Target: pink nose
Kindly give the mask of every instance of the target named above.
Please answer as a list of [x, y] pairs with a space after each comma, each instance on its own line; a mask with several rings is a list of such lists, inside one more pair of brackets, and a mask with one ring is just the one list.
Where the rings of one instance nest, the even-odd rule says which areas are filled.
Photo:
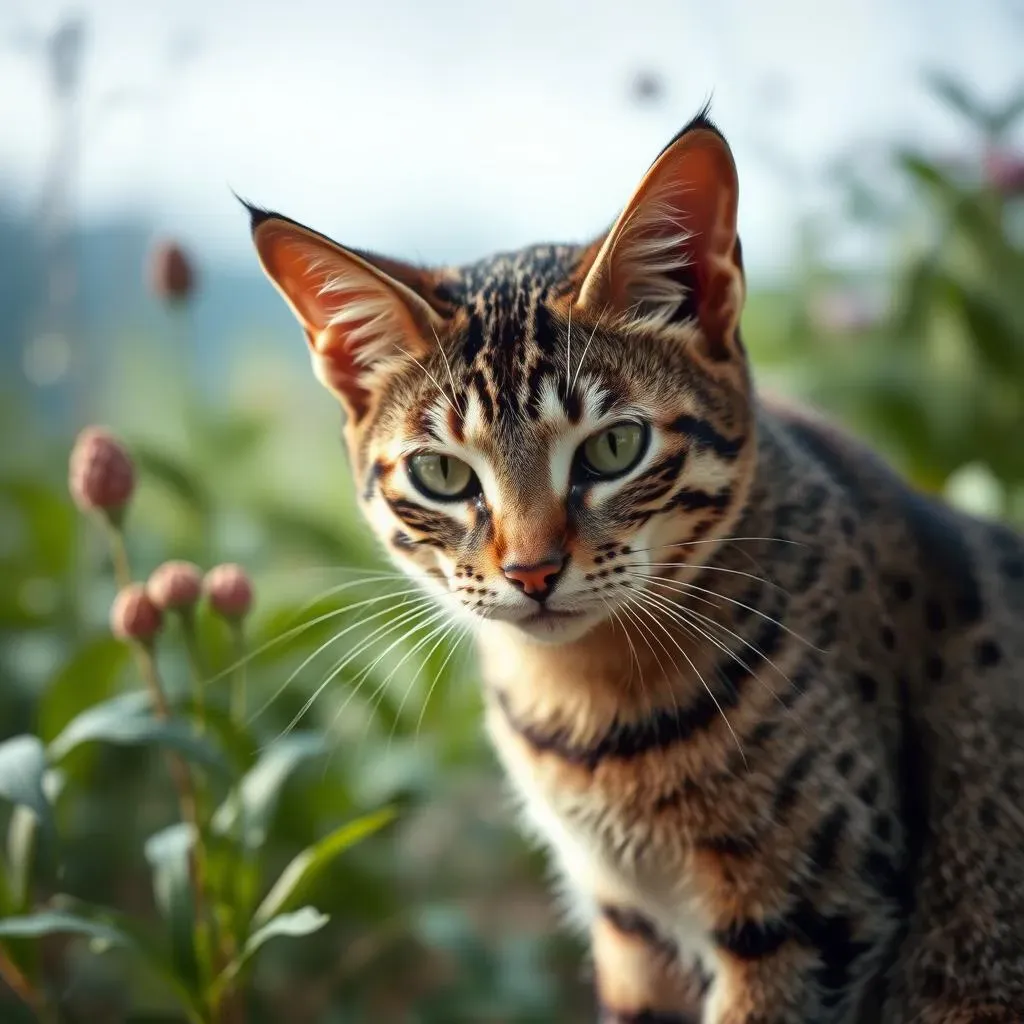
[[502, 568], [504, 576], [527, 595], [539, 601], [543, 601], [551, 594], [566, 561], [562, 559], [529, 565], [511, 565]]

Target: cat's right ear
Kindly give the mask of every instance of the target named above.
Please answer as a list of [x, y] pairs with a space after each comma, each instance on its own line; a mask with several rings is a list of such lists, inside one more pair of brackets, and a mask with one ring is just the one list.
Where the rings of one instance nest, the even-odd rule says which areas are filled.
[[313, 368], [319, 380], [340, 399], [354, 422], [363, 418], [371, 403], [374, 382], [384, 367], [405, 355], [420, 358], [427, 354], [443, 324], [443, 319], [412, 287], [374, 265], [368, 259], [291, 220], [247, 205], [251, 216], [253, 239], [263, 270], [287, 302], [307, 334]]

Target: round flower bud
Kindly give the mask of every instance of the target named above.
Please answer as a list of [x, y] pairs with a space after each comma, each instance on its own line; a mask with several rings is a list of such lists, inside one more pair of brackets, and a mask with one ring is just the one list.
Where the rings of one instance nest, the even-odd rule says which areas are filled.
[[219, 614], [228, 619], [237, 620], [243, 618], [248, 612], [253, 602], [253, 590], [251, 582], [246, 572], [241, 566], [229, 563], [216, 566], [207, 573], [204, 582], [204, 589], [212, 606]]
[[184, 610], [192, 608], [200, 598], [202, 590], [202, 576], [198, 566], [186, 561], [168, 561], [157, 568], [151, 575], [146, 585], [147, 594], [155, 606], [163, 611]]
[[151, 252], [148, 271], [150, 288], [158, 298], [174, 303], [187, 301], [196, 288], [196, 276], [191, 262], [182, 248], [172, 241], [164, 241], [156, 245]]
[[148, 643], [156, 636], [162, 626], [162, 613], [149, 597], [144, 586], [138, 583], [132, 583], [122, 589], [116, 597], [112, 606], [110, 618], [111, 630], [118, 639]]
[[134, 465], [123, 445], [104, 429], [92, 426], [81, 431], [73, 447], [69, 462], [69, 488], [76, 503], [83, 511], [96, 510], [115, 512], [124, 508], [131, 498], [135, 483]]

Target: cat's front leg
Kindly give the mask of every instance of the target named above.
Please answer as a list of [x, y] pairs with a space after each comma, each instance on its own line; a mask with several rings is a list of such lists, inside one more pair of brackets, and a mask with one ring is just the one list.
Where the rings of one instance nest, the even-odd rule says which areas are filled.
[[604, 905], [600, 910], [592, 926], [592, 948], [596, 977], [596, 990], [601, 1024], [638, 1024], [643, 1021], [661, 1024], [701, 1024], [701, 1009], [706, 983], [698, 969], [684, 965], [674, 944], [660, 935], [651, 921], [635, 911], [622, 906]]
[[850, 920], [842, 915], [821, 915], [809, 910], [801, 914], [798, 922], [749, 921], [716, 934], [715, 977], [708, 991], [701, 1024], [849, 1024], [858, 1019], [858, 1008], [867, 978], [872, 976], [883, 948], [882, 941], [864, 941], [852, 934]]
[[822, 1009], [812, 995], [808, 984], [809, 980], [795, 963], [775, 962], [768, 963], [732, 962], [727, 957], [720, 959], [713, 983], [710, 987], [701, 1024], [824, 1024], [835, 1019], [833, 1014], [821, 1016]]

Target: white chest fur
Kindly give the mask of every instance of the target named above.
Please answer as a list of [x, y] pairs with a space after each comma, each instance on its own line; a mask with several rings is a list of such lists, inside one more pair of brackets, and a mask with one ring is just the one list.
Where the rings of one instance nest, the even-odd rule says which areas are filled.
[[688, 844], [681, 835], [675, 839], [657, 833], [657, 825], [629, 806], [629, 793], [610, 794], [597, 772], [567, 772], [558, 755], [531, 752], [497, 707], [488, 714], [488, 729], [517, 797], [526, 831], [551, 851], [569, 921], [582, 930], [588, 930], [601, 904], [634, 910], [646, 916], [666, 938], [672, 939], [686, 956], [700, 959], [710, 973], [713, 969], [707, 921], [699, 891], [689, 870]]

